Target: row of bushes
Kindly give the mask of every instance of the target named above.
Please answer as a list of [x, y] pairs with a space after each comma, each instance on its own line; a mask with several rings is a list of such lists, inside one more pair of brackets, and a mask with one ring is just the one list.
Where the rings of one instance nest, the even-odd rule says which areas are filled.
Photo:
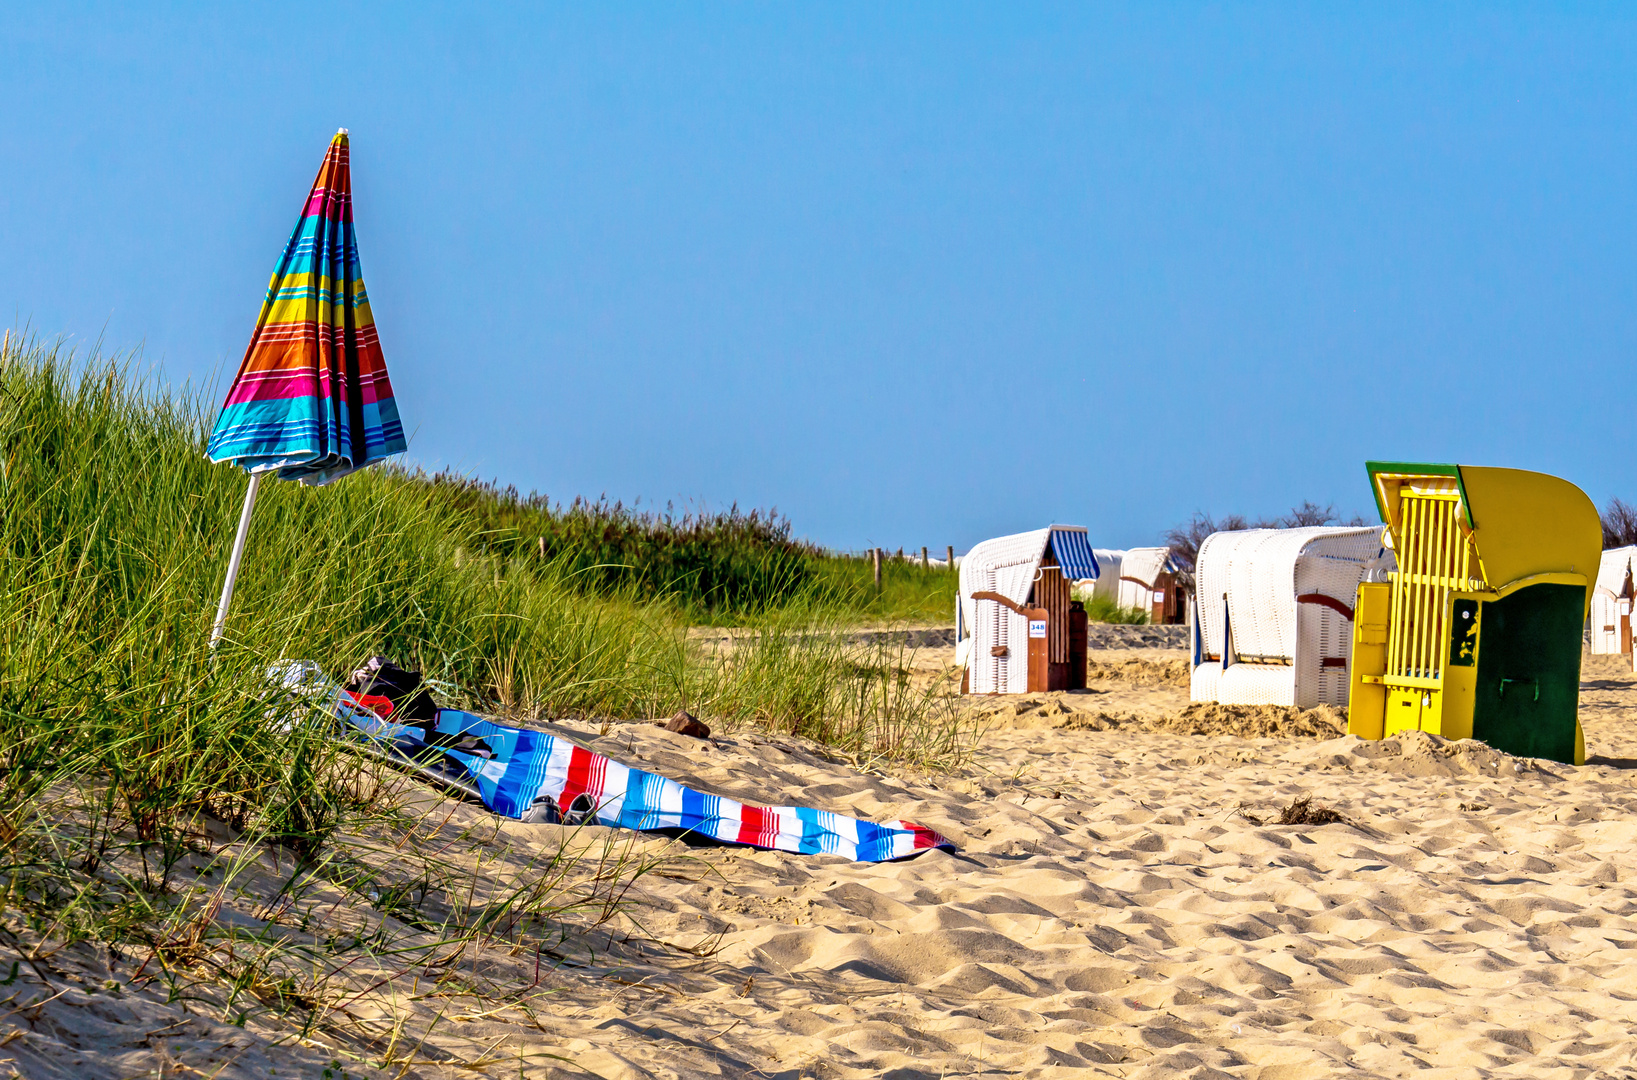
[[847, 620], [948, 620], [956, 588], [948, 569], [926, 568], [911, 560], [887, 560], [880, 589], [876, 589], [869, 560], [840, 555], [793, 537], [791, 521], [772, 510], [742, 511], [736, 504], [725, 511], [647, 511], [602, 499], [555, 503], [545, 496], [453, 474], [388, 469], [393, 480], [418, 488], [437, 506], [470, 522], [474, 555], [519, 566], [567, 571], [578, 588], [597, 595], [615, 591], [663, 601], [692, 623], [749, 623], [797, 615]]
[[825, 554], [815, 546], [792, 538], [792, 524], [775, 511], [741, 511], [737, 505], [720, 512], [643, 511], [614, 501], [577, 498], [565, 506], [546, 497], [453, 474], [398, 471], [397, 478], [424, 489], [431, 501], [472, 521], [479, 552], [508, 560], [519, 559], [568, 569], [586, 590], [600, 593], [631, 588], [643, 596], [667, 596], [691, 617], [704, 618], [763, 613], [786, 605], [811, 591], [817, 581], [816, 566]]

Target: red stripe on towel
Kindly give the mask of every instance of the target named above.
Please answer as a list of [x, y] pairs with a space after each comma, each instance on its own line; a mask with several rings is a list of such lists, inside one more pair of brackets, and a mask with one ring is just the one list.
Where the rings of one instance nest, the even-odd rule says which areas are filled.
[[740, 843], [767, 847], [771, 842], [773, 830], [777, 826], [774, 816], [769, 809], [750, 805], [744, 805], [741, 812], [740, 827], [737, 839]]
[[559, 797], [559, 804], [566, 811], [577, 796], [588, 791], [593, 780], [593, 772], [602, 756], [575, 745], [572, 750], [566, 781]]
[[610, 760], [601, 754], [591, 754], [592, 760], [588, 775], [588, 790], [596, 806], [600, 808], [609, 797], [607, 789], [607, 766]]

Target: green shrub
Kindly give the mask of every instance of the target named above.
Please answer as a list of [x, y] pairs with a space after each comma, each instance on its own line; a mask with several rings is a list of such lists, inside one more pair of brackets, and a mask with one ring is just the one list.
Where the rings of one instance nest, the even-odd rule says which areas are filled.
[[1143, 608], [1121, 606], [1115, 601], [1105, 596], [1101, 596], [1094, 594], [1077, 594], [1076, 598], [1082, 600], [1090, 622], [1136, 625], [1147, 624], [1151, 621], [1150, 613]]
[[814, 584], [814, 565], [823, 553], [812, 545], [791, 538], [791, 524], [774, 511], [741, 511], [736, 505], [723, 512], [640, 511], [618, 502], [575, 498], [566, 507], [538, 494], [522, 495], [514, 488], [449, 474], [399, 470], [390, 474], [395, 481], [422, 489], [435, 504], [472, 522], [474, 551], [555, 573], [568, 569], [583, 590], [599, 593], [623, 589], [644, 597], [665, 597], [694, 619], [759, 614], [784, 605], [805, 593]]
[[646, 600], [663, 600], [690, 622], [717, 625], [788, 621], [789, 615], [805, 613], [836, 621], [948, 621], [957, 584], [948, 569], [924, 568], [912, 560], [887, 559], [880, 591], [874, 588], [870, 559], [837, 554], [792, 537], [792, 524], [775, 511], [741, 511], [736, 505], [723, 512], [640, 511], [617, 502], [576, 498], [565, 506], [541, 495], [450, 474], [387, 469], [387, 478], [424, 491], [434, 504], [471, 522], [471, 553], [486, 558], [499, 558], [527, 572], [561, 575], [566, 569], [578, 588], [593, 595], [617, 591]]

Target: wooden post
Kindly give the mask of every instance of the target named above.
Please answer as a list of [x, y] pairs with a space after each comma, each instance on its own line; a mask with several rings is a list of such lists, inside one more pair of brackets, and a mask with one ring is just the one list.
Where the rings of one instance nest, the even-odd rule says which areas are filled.
[[873, 577], [874, 587], [878, 591], [882, 588], [882, 550], [878, 547], [872, 549]]
[[955, 570], [953, 547], [952, 545], [948, 545], [946, 549], [947, 555], [947, 564], [950, 570]]
[[538, 538], [538, 551], [540, 559], [544, 559], [546, 554], [546, 543], [545, 538], [543, 535]]
[[927, 545], [921, 548], [922, 564], [923, 568], [929, 567], [929, 553]]

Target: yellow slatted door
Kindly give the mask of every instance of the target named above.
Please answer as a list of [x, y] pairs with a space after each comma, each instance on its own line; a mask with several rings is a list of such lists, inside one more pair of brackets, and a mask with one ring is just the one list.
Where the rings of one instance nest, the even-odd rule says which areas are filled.
[[1461, 528], [1459, 494], [1452, 482], [1428, 479], [1402, 491], [1396, 555], [1399, 567], [1393, 576], [1385, 681], [1388, 691], [1385, 735], [1416, 729], [1440, 732], [1444, 667], [1448, 642], [1451, 591], [1482, 587], [1471, 578], [1476, 564], [1469, 535]]

